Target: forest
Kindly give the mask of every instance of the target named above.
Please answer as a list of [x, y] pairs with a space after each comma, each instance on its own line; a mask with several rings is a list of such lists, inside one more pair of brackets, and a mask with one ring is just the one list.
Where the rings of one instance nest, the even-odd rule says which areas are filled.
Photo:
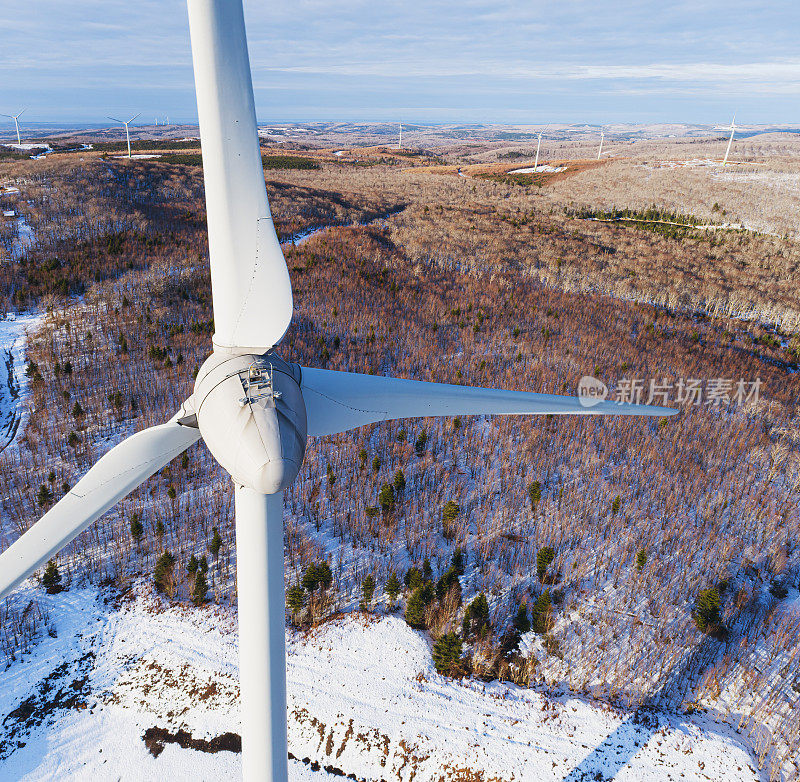
[[[582, 376], [596, 377], [613, 390], [632, 378], [675, 384], [680, 379], [760, 381], [759, 399], [684, 401], [671, 419], [567, 417], [434, 419], [391, 422], [309, 442], [300, 478], [285, 495], [287, 619], [300, 633], [346, 611], [396, 613], [432, 640], [436, 667], [446, 675], [509, 680], [526, 687], [561, 688], [619, 707], [705, 712], [742, 730], [769, 774], [796, 779], [800, 734], [800, 540], [797, 496], [800, 487], [798, 243], [783, 231], [675, 232], [587, 220], [597, 214], [734, 218], [735, 193], [724, 191], [715, 210], [631, 187], [627, 202], [592, 197], [603, 182], [631, 181], [632, 162], [611, 163], [543, 186], [444, 175], [420, 165], [358, 165], [315, 153], [314, 166], [266, 167], [267, 188], [294, 286], [296, 314], [279, 353], [302, 365], [452, 383], [573, 394]], [[28, 412], [15, 444], [0, 453], [1, 549], [62, 496], [103, 452], [134, 431], [166, 421], [192, 392], [193, 379], [210, 350], [213, 331], [201, 168], [172, 160], [113, 160], [99, 152], [0, 162], [0, 179], [19, 191], [0, 195], [1, 204], [22, 214], [36, 241], [18, 250], [19, 221], [0, 221], [0, 293], [4, 311], [42, 313], [27, 346]], [[201, 443], [165, 468], [67, 547], [43, 576], [43, 589], [63, 589], [86, 580], [121, 591], [144, 575], [171, 601], [236, 605], [233, 487]], [[11, 598], [0, 607], [0, 655], [13, 660], [51, 626], [45, 611]]]

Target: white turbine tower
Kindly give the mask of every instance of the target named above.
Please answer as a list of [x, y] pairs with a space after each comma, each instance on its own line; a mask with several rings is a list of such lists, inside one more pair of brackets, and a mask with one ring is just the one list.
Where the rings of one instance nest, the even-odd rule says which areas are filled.
[[398, 147], [396, 148], [401, 149], [402, 147], [402, 123], [399, 123], [399, 134]]
[[252, 85], [241, 0], [187, 0], [203, 157], [215, 332], [210, 355], [199, 371], [192, 395], [168, 422], [136, 433], [109, 450], [55, 506], [0, 555], [0, 600], [38, 569], [104, 513], [200, 438], [234, 481], [239, 626], [242, 769], [246, 782], [287, 782], [287, 762], [283, 524], [283, 491], [296, 479], [304, 455], [307, 436], [324, 436], [387, 420], [419, 417], [503, 414], [602, 414], [668, 416], [676, 410], [603, 401], [588, 407], [576, 397], [464, 387], [303, 367], [283, 361], [275, 350], [289, 326], [294, 308], [290, 279], [269, 209], [258, 138]]
[[730, 134], [725, 154], [722, 165], [725, 166], [727, 163], [730, 151], [734, 137], [736, 128], [735, 123], [735, 114], [730, 125], [717, 128], [723, 130], [730, 130]]
[[535, 160], [534, 171], [535, 173], [538, 169], [539, 155], [540, 151], [541, 141], [543, 133], [549, 129], [550, 125], [548, 125], [544, 130], [539, 132], [538, 137], [536, 153]]
[[125, 126], [127, 143], [128, 157], [130, 160], [131, 156], [131, 147], [129, 131], [129, 126], [134, 120], [140, 116], [140, 113], [138, 113], [127, 121], [123, 121], [112, 117], [106, 117], [109, 119]]
[[18, 146], [21, 146], [21, 139], [18, 119], [24, 113], [26, 109], [24, 108], [16, 115], [2, 114], [0, 116], [4, 116], [13, 119], [15, 124], [16, 133], [18, 141]]
[[597, 159], [600, 160], [601, 158], [603, 146], [604, 138], [604, 131], [601, 127], [600, 136], [600, 144], [597, 156]]

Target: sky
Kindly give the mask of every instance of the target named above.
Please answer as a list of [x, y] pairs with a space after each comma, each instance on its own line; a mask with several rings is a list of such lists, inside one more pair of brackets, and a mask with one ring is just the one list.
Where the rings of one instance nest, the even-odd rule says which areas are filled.
[[[308, 121], [564, 123], [728, 123], [735, 112], [738, 123], [800, 125], [800, 4], [792, 0], [659, 2], [563, 0], [559, 2], [483, 0], [244, 0], [258, 117], [261, 122]], [[38, 0], [19, 3], [3, 0], [0, 4], [0, 113], [15, 113], [25, 106], [24, 122], [104, 122], [107, 115], [128, 117], [140, 111], [146, 122], [169, 115], [171, 121], [197, 121], [185, 3], [178, 0]]]

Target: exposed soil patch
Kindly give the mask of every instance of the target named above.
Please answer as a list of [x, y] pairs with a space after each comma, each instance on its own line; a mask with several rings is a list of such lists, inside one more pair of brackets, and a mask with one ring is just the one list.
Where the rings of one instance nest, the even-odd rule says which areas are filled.
[[[190, 749], [212, 754], [224, 751], [241, 753], [241, 736], [235, 733], [227, 732], [209, 739], [194, 738], [190, 732], [180, 729], [173, 732], [168, 729], [154, 726], [146, 730], [143, 736], [143, 740], [147, 748], [156, 759], [163, 751], [166, 744], [176, 744], [184, 749]], [[299, 759], [289, 752], [287, 757], [292, 760], [299, 760], [315, 771], [322, 769], [332, 775], [363, 782], [367, 781], [336, 767], [323, 765], [306, 757]]]
[[88, 673], [95, 659], [95, 653], [90, 651], [74, 662], [65, 662], [56, 668], [40, 682], [34, 693], [23, 701], [3, 718], [0, 739], [0, 760], [8, 757], [14, 749], [24, 747], [26, 738], [32, 729], [46, 722], [50, 722], [58, 711], [87, 708], [87, 697], [90, 692], [88, 685]]
[[171, 743], [178, 744], [181, 748], [194, 750], [213, 754], [223, 751], [227, 751], [241, 753], [241, 738], [239, 734], [228, 732], [219, 735], [209, 740], [205, 739], [194, 738], [190, 732], [180, 729], [172, 733], [167, 729], [154, 726], [146, 730], [143, 737], [146, 746], [154, 757], [158, 757], [164, 749], [165, 745]]

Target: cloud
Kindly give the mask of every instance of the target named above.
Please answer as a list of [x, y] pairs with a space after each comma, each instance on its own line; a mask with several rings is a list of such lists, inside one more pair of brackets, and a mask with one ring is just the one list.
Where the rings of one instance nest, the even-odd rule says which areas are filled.
[[[703, 98], [727, 96], [740, 102], [757, 97], [762, 111], [787, 111], [785, 98], [800, 89], [800, 60], [796, 55], [796, 31], [800, 26], [800, 5], [781, 0], [760, 6], [744, 0], [680, 0], [666, 4], [652, 0], [622, 0], [610, 6], [584, 0], [508, 0], [502, 4], [485, 0], [244, 0], [258, 100], [281, 101], [283, 116], [291, 115], [292, 106], [315, 106], [328, 116], [333, 94], [341, 107], [381, 108], [381, 93], [392, 92], [394, 105], [426, 105], [450, 111], [454, 90], [467, 110], [474, 103], [489, 95], [560, 95], [559, 106], [590, 109], [593, 94], [624, 96], [650, 107], [646, 99], [667, 95], [691, 99], [681, 103], [681, 110], [701, 114]], [[65, 99], [103, 116], [110, 95], [122, 107], [145, 102], [153, 112], [168, 108], [195, 113], [185, 4], [179, 0], [72, 0], [39, 0], [0, 9], [0, 24], [4, 32], [0, 68], [5, 101], [30, 103], [34, 114], [37, 95], [42, 95], [41, 110], [53, 112], [52, 98], [63, 89]], [[519, 108], [509, 102], [503, 110], [516, 115]]]

